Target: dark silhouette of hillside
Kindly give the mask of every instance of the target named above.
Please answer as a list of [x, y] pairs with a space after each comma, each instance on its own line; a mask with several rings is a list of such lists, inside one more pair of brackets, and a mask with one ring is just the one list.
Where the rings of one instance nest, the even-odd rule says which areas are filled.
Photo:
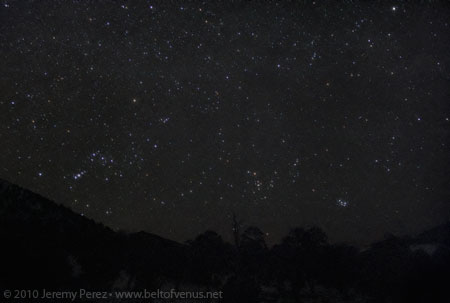
[[391, 235], [363, 250], [344, 244], [329, 244], [325, 233], [317, 227], [292, 229], [281, 243], [270, 248], [266, 244], [263, 232], [256, 227], [249, 226], [235, 231], [236, 243], [232, 244], [223, 241], [220, 235], [208, 230], [194, 239], [182, 244], [143, 232], [129, 234], [115, 232], [104, 226], [79, 215], [36, 194], [4, 181], [0, 180], [0, 240], [2, 244], [0, 284], [0, 289], [32, 289], [77, 290], [81, 288], [96, 290], [154, 290], [158, 289], [199, 290], [223, 290], [222, 302], [448, 302], [450, 296], [448, 285], [450, 274], [450, 223], [430, 229], [415, 237], [396, 237]]
[[77, 214], [65, 207], [54, 203], [36, 194], [4, 181], [0, 181], [0, 232], [3, 249], [0, 264], [2, 271], [0, 279], [0, 286], [8, 288], [18, 287], [22, 288], [81, 288], [110, 288], [121, 279], [126, 279], [131, 271], [134, 276], [129, 278], [129, 284], [139, 286], [140, 281], [146, 281], [157, 288], [163, 281], [177, 278], [179, 267], [184, 265], [185, 245], [143, 232], [128, 234], [117, 233], [104, 226]]

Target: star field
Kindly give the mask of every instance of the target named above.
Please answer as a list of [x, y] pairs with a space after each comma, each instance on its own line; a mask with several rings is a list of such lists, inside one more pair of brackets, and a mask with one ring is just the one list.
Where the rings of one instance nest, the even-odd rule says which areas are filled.
[[280, 240], [291, 226], [317, 225], [324, 229], [332, 239], [368, 243], [386, 233], [413, 233], [450, 219], [449, 153], [450, 99], [450, 7], [443, 2], [416, 5], [399, 2], [392, 3], [250, 2], [219, 3], [192, 1], [89, 2], [85, 1], [1, 1], [1, 22], [0, 177], [18, 183], [115, 229], [144, 230], [182, 242], [208, 229], [216, 230], [227, 238], [231, 236], [231, 213], [235, 212], [246, 224], [260, 227], [271, 242]]

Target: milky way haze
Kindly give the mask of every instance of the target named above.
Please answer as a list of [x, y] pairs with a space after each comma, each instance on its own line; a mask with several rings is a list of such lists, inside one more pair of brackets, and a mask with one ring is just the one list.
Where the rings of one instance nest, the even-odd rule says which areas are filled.
[[231, 211], [248, 224], [260, 227], [271, 243], [278, 241], [292, 226], [319, 225], [333, 239], [367, 244], [386, 233], [411, 234], [450, 219], [449, 139], [450, 115], [450, 7], [445, 1], [418, 5], [402, 3], [354, 3], [250, 2], [94, 1], [5, 1], [1, 0], [1, 22], [0, 177], [35, 191], [115, 229], [144, 230], [182, 241], [208, 229], [216, 230], [228, 239], [231, 232]]

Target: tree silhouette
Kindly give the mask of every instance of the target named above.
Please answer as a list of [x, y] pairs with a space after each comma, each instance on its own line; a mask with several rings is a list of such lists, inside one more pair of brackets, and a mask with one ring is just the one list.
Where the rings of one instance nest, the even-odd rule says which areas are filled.
[[241, 230], [242, 224], [243, 226], [243, 221], [238, 220], [235, 213], [233, 211], [232, 213], [232, 230], [233, 234], [234, 244], [237, 249], [239, 249], [240, 245]]
[[226, 274], [230, 271], [232, 262], [232, 252], [231, 245], [223, 241], [222, 237], [215, 232], [211, 231], [207, 231], [198, 236], [193, 240], [188, 242], [190, 249], [190, 271], [195, 281], [210, 287], [217, 287], [222, 284]]
[[303, 287], [307, 287], [311, 297], [315, 297], [315, 290], [317, 282], [321, 277], [323, 263], [322, 262], [325, 254], [325, 250], [327, 243], [327, 238], [325, 233], [317, 227], [313, 227], [306, 230], [299, 228], [291, 229], [287, 236], [282, 240], [282, 244], [274, 248], [275, 253], [279, 255], [284, 261], [284, 271], [286, 276], [284, 278], [290, 281], [294, 297], [297, 301], [301, 299], [300, 291]]
[[344, 244], [328, 244], [326, 234], [318, 227], [291, 229], [281, 243], [268, 249], [264, 234], [259, 228], [251, 226], [242, 231], [242, 223], [233, 215], [234, 245], [227, 243], [215, 231], [206, 231], [184, 245], [145, 232], [131, 233], [114, 232], [102, 225], [82, 217], [65, 208], [32, 193], [0, 182], [0, 239], [4, 245], [0, 262], [0, 289], [89, 289], [107, 290], [132, 288], [154, 290], [161, 288], [223, 290], [225, 302], [389, 302], [449, 302], [448, 279], [450, 275], [450, 222], [413, 237], [397, 237], [389, 234], [382, 240], [362, 249]]

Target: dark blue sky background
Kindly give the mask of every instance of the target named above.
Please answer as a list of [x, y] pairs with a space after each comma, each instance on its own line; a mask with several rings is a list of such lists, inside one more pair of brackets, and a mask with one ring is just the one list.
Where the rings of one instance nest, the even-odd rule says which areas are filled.
[[115, 229], [144, 230], [182, 242], [209, 228], [230, 237], [232, 210], [248, 224], [260, 227], [272, 244], [286, 234], [290, 226], [319, 225], [333, 239], [367, 244], [387, 233], [412, 234], [450, 219], [449, 153], [450, 49], [449, 4], [443, 1], [420, 4], [397, 2], [288, 2], [132, 1], [2, 1], [0, 11], [0, 90], [0, 177], [31, 189]]

